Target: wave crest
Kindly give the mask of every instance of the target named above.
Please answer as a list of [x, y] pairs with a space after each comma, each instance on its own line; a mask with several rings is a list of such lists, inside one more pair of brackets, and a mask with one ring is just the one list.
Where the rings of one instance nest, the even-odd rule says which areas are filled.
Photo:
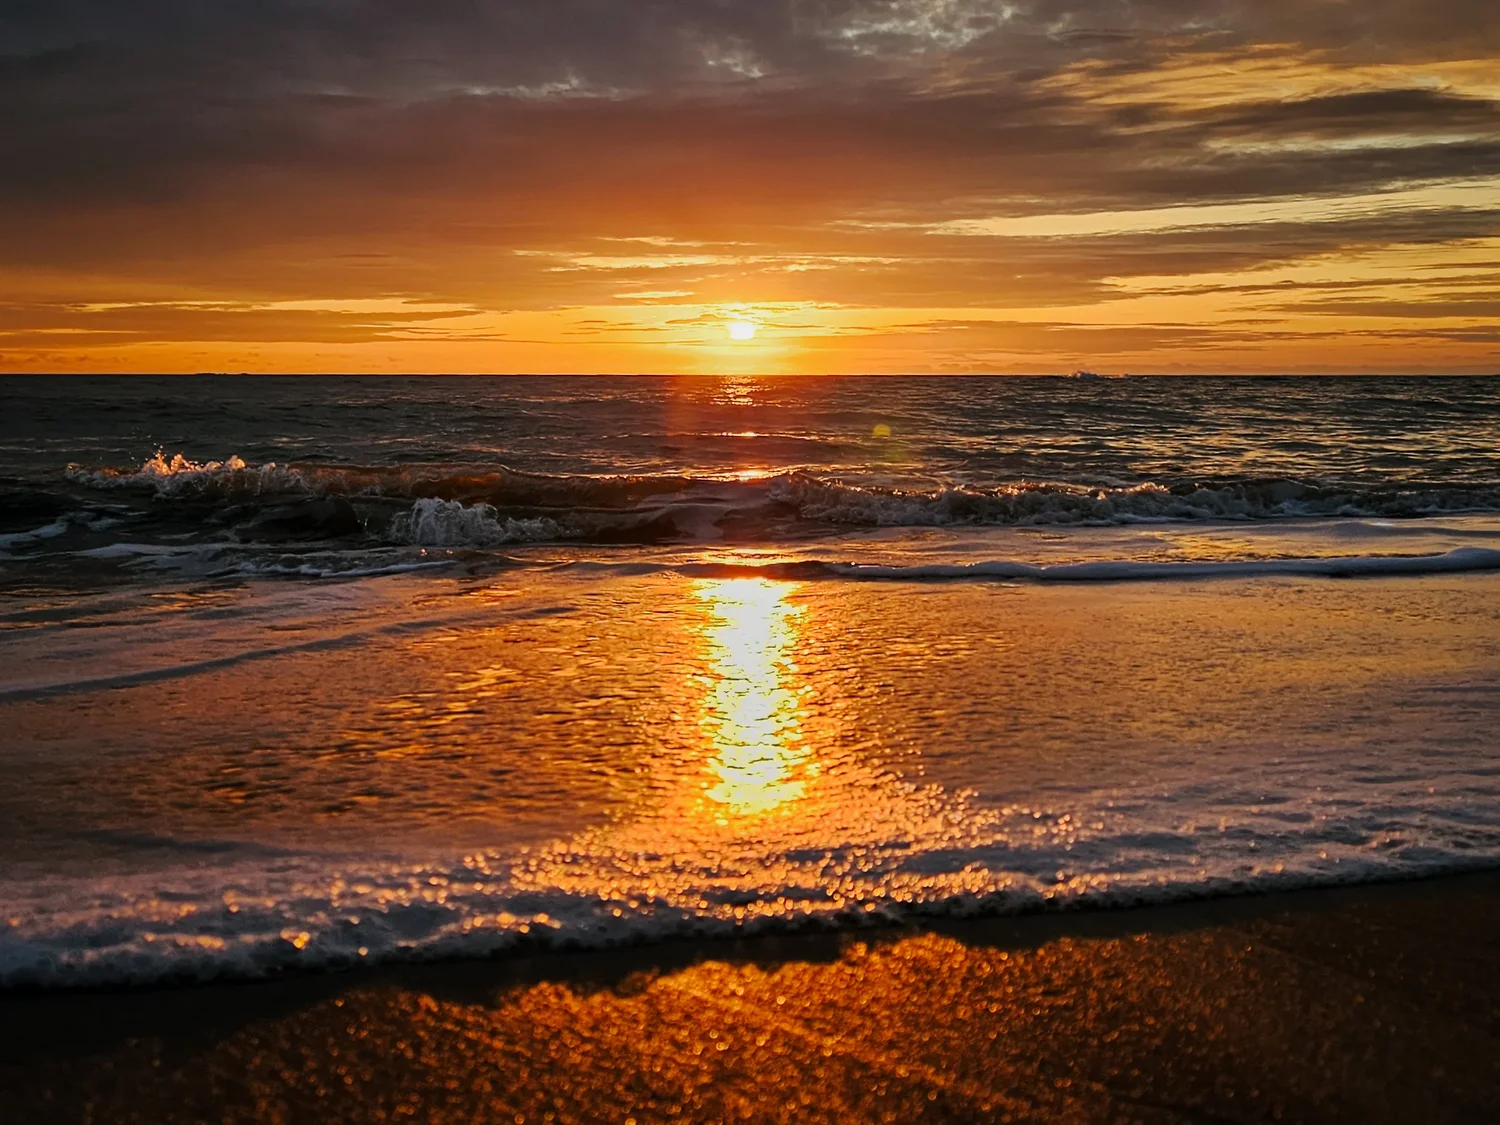
[[1103, 526], [1139, 522], [1234, 521], [1317, 517], [1402, 517], [1500, 510], [1500, 488], [1454, 488], [1450, 487], [1361, 489], [1281, 479], [1226, 481], [1165, 485], [1152, 482], [1104, 487], [1048, 482], [1019, 482], [986, 489], [949, 487], [927, 492], [872, 488], [796, 473], [774, 479], [769, 490], [771, 499], [795, 508], [801, 519], [862, 526], [1038, 525], [1061, 524]]
[[195, 462], [180, 452], [169, 458], [160, 449], [137, 468], [67, 466], [65, 476], [73, 483], [96, 489], [130, 489], [153, 492], [158, 497], [222, 498], [235, 500], [254, 495], [337, 495], [355, 498], [438, 499], [488, 503], [497, 507], [528, 505], [561, 508], [628, 508], [650, 498], [681, 491], [706, 482], [675, 475], [578, 476], [525, 473], [506, 466], [382, 466], [251, 463], [234, 454], [222, 461]]
[[356, 519], [344, 513], [341, 528], [388, 527], [387, 540], [411, 545], [478, 548], [551, 539], [608, 542], [695, 541], [733, 535], [742, 541], [767, 541], [848, 527], [1106, 526], [1143, 523], [1331, 518], [1402, 518], [1500, 511], [1500, 485], [1392, 481], [1369, 485], [1270, 478], [1087, 483], [1025, 480], [943, 485], [934, 489], [905, 488], [796, 471], [750, 480], [663, 474], [601, 476], [525, 473], [503, 466], [356, 466], [250, 463], [237, 456], [202, 463], [158, 452], [137, 469], [68, 467], [68, 479], [87, 488], [147, 490], [154, 500], [216, 505], [226, 521], [241, 529], [257, 518], [256, 506], [331, 499], [360, 507]]
[[436, 498], [426, 498], [415, 501], [409, 511], [398, 514], [392, 521], [386, 533], [388, 540], [405, 545], [440, 547], [490, 547], [567, 538], [568, 534], [556, 521], [546, 518], [519, 519], [503, 517], [492, 505], [482, 503], [470, 506], [459, 501]]
[[271, 462], [254, 467], [235, 454], [223, 461], [196, 462], [179, 453], [168, 459], [160, 449], [137, 469], [103, 468], [90, 470], [70, 464], [65, 471], [66, 478], [77, 484], [100, 489], [148, 489], [163, 497], [218, 495], [224, 496], [305, 493], [315, 490], [299, 470]]

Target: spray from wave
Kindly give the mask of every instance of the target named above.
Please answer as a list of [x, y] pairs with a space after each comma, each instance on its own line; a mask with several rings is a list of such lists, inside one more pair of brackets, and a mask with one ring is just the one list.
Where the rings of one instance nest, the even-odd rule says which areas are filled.
[[367, 537], [387, 544], [478, 549], [537, 542], [650, 543], [723, 539], [767, 542], [855, 528], [912, 527], [1096, 527], [1179, 522], [1241, 522], [1317, 518], [1396, 518], [1500, 512], [1500, 486], [1386, 482], [1373, 486], [1324, 481], [1243, 478], [1105, 483], [1016, 480], [915, 489], [794, 471], [756, 480], [672, 475], [553, 476], [520, 472], [505, 466], [360, 466], [251, 464], [237, 456], [202, 463], [159, 452], [136, 469], [69, 467], [66, 478], [78, 487], [145, 494], [157, 515], [170, 516], [174, 505], [190, 505], [195, 518], [231, 526], [242, 539]]
[[484, 503], [468, 506], [460, 502], [431, 497], [414, 501], [410, 511], [399, 513], [392, 521], [385, 535], [390, 542], [419, 546], [452, 547], [490, 547], [569, 538], [568, 533], [555, 521], [547, 518], [519, 519], [503, 517], [493, 506]]

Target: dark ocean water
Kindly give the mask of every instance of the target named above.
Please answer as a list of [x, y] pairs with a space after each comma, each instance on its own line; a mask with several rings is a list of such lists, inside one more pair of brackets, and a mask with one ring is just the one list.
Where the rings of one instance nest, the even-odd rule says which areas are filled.
[[0, 379], [0, 984], [154, 981], [416, 957], [494, 955], [528, 942], [580, 946], [959, 912], [1105, 906], [1294, 885], [1409, 876], [1500, 863], [1500, 379], [280, 378]]
[[1423, 516], [1500, 511], [1500, 379], [1031, 379], [305, 378], [11, 378], [0, 382], [0, 540], [15, 557], [64, 531], [75, 551], [179, 548], [204, 547], [219, 564], [315, 553], [314, 570], [397, 565], [417, 548], [489, 549], [527, 543], [640, 545], [705, 542], [778, 544], [879, 527], [1100, 526], [1155, 522]]

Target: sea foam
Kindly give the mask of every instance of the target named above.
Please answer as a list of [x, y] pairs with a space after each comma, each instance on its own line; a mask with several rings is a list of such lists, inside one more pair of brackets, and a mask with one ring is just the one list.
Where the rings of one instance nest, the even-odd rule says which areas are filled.
[[1442, 554], [1413, 556], [1383, 555], [1219, 561], [1138, 561], [1112, 560], [1070, 563], [1047, 566], [1004, 560], [957, 564], [884, 565], [872, 563], [824, 563], [827, 571], [845, 578], [920, 581], [979, 579], [1025, 580], [1043, 582], [1118, 582], [1285, 576], [1366, 577], [1476, 572], [1500, 569], [1500, 550], [1464, 546]]
[[858, 823], [818, 823], [815, 832], [691, 837], [665, 821], [608, 824], [565, 841], [515, 852], [479, 851], [443, 859], [299, 854], [249, 845], [183, 846], [179, 864], [143, 874], [104, 879], [58, 875], [0, 882], [0, 987], [60, 987], [245, 977], [380, 962], [487, 956], [524, 948], [592, 949], [677, 938], [704, 938], [902, 922], [931, 917], [1142, 905], [1204, 897], [1455, 872], [1500, 864], [1500, 827], [1492, 778], [1447, 779], [1444, 790], [1472, 794], [1464, 804], [1391, 785], [1331, 792], [1315, 778], [1269, 768], [1255, 776], [1131, 792], [1085, 793], [1055, 806], [979, 807], [970, 798], [894, 781], [878, 786]]
[[415, 501], [409, 511], [397, 515], [388, 527], [387, 538], [393, 542], [422, 546], [455, 547], [489, 547], [566, 538], [570, 537], [556, 521], [544, 518], [520, 519], [503, 517], [489, 504], [464, 505], [461, 501], [426, 498]]

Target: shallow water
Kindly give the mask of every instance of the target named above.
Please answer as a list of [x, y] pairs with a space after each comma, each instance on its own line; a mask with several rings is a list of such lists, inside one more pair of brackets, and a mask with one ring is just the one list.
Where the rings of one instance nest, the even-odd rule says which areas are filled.
[[0, 631], [0, 918], [0, 980], [55, 984], [231, 974], [396, 957], [487, 953], [537, 941], [581, 945], [944, 913], [1109, 904], [1500, 865], [1500, 501], [1495, 380], [1134, 380], [1095, 386], [1056, 380], [292, 380], [5, 380]]

